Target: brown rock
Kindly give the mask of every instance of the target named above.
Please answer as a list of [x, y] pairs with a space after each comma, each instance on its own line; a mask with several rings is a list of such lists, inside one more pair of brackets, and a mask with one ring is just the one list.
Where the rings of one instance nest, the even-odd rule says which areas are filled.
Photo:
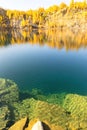
[[37, 129], [40, 130], [64, 130], [62, 127], [57, 125], [57, 126], [54, 125], [47, 122], [48, 121], [43, 121], [45, 122], [38, 120], [40, 119], [32, 119], [29, 123], [28, 118], [24, 118], [20, 120], [11, 127], [10, 126], [9, 130], [32, 130], [33, 126], [38, 122], [41, 122], [41, 129]]
[[[43, 128], [43, 130], [64, 130], [62, 127], [57, 125], [57, 126], [51, 124], [46, 121], [42, 122], [44, 121], [41, 121]], [[27, 128], [24, 129], [26, 130], [32, 130], [33, 126], [40, 120], [38, 119], [32, 119], [29, 123]], [[38, 128], [38, 130], [39, 130], [39, 129]]]
[[27, 118], [28, 117], [24, 118], [15, 123], [12, 127], [9, 128], [9, 130], [24, 130], [25, 124], [26, 126]]

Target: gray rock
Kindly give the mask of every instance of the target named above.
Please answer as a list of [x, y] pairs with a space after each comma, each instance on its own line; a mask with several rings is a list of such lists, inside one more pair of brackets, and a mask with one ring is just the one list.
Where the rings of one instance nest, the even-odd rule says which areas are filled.
[[42, 122], [41, 121], [37, 121], [32, 128], [32, 130], [44, 130], [42, 124]]

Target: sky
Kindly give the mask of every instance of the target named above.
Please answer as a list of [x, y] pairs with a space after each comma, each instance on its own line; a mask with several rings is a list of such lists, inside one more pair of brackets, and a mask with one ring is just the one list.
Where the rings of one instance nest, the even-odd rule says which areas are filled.
[[67, 4], [69, 4], [70, 0], [0, 0], [0, 7], [7, 9], [12, 9], [23, 10], [36, 9], [40, 7], [48, 8], [50, 6], [55, 4], [59, 5], [62, 1], [63, 2]]
[[[40, 7], [48, 8], [50, 6], [57, 4], [58, 5], [62, 2], [66, 3], [68, 5], [69, 4], [71, 0], [0, 0], [0, 7], [1, 7], [5, 9], [10, 9], [15, 10], [13, 9], [20, 10], [26, 10], [24, 11], [31, 9], [36, 9]], [[79, 1], [83, 1], [81, 0], [76, 0]]]

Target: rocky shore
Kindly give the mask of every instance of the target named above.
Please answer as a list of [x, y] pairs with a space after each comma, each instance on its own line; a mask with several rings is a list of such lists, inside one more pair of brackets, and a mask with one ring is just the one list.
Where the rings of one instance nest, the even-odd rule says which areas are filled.
[[36, 89], [31, 92], [24, 92], [20, 93], [19, 89], [18, 91], [18, 87], [13, 81], [6, 79], [0, 79], [0, 130], [36, 130], [35, 128], [39, 127], [38, 124], [38, 120], [41, 128], [40, 130], [68, 130], [66, 129], [73, 130], [79, 130], [79, 129], [83, 130], [87, 130], [87, 96], [83, 96], [75, 94], [65, 94], [67, 93], [57, 94], [43, 95], [40, 91], [36, 90]]

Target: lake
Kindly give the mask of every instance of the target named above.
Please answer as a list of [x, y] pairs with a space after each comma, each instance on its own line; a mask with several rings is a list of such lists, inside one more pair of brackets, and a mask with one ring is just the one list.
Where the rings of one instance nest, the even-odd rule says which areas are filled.
[[3, 78], [7, 78], [12, 80], [16, 82], [21, 90], [31, 90], [34, 88], [41, 89], [45, 94], [52, 93], [60, 93], [64, 92], [69, 93], [75, 93], [83, 95], [87, 95], [87, 40], [85, 35], [69, 31], [70, 30], [64, 31], [66, 30], [62, 31], [61, 30], [57, 31], [47, 30], [49, 31], [43, 30], [45, 31], [38, 31], [34, 30], [33, 32], [28, 32], [24, 31], [18, 32], [20, 31], [4, 32], [0, 32], [0, 77]]

